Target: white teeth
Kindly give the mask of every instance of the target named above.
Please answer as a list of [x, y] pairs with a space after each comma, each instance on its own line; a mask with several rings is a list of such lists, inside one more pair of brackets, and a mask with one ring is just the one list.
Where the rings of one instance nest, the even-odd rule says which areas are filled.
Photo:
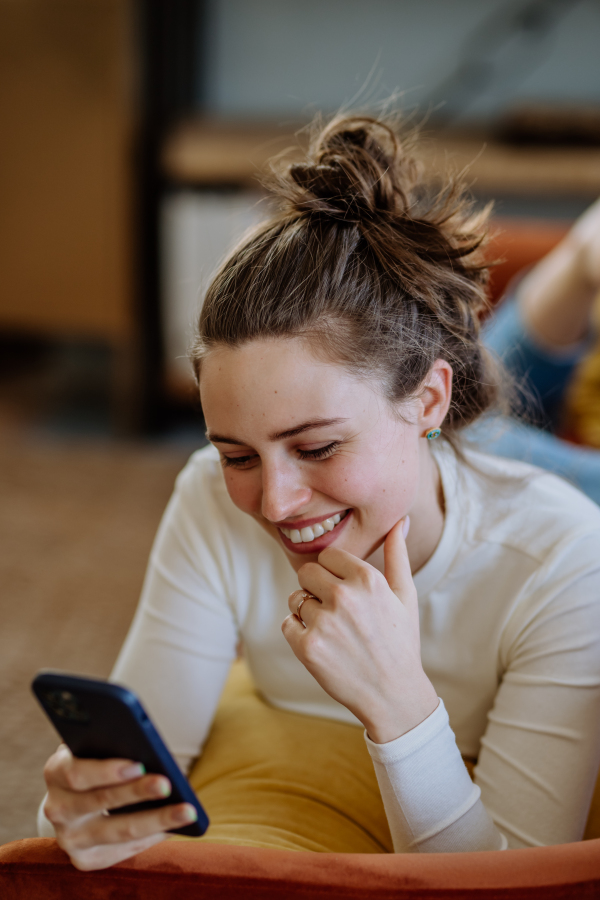
[[280, 531], [294, 544], [302, 542], [308, 543], [328, 532], [332, 531], [345, 515], [345, 513], [340, 514], [336, 514], [320, 523], [310, 526], [305, 527], [300, 530], [296, 529], [287, 529], [280, 526]]

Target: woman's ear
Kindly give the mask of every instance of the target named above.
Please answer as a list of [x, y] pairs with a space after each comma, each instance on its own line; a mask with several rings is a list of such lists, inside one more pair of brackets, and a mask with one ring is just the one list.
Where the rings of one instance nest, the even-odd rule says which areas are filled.
[[431, 429], [440, 428], [447, 414], [451, 401], [453, 372], [449, 362], [438, 358], [432, 366], [428, 374], [424, 380], [418, 397], [420, 405], [419, 424], [424, 434]]

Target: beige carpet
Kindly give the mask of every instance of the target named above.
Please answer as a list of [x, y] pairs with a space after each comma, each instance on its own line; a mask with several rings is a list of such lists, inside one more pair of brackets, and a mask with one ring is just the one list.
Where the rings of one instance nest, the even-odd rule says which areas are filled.
[[138, 598], [149, 548], [175, 478], [187, 456], [185, 450], [121, 444], [62, 441], [0, 427], [0, 843], [35, 834], [35, 813], [43, 793], [42, 764], [58, 743], [55, 735], [30, 693], [29, 682], [40, 667], [52, 667], [106, 677], [129, 625]]

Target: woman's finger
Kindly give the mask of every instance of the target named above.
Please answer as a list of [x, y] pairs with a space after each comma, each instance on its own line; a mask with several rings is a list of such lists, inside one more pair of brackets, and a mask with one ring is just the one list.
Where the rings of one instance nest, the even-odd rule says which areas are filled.
[[306, 591], [303, 589], [293, 591], [288, 598], [288, 608], [293, 616], [296, 612], [299, 604], [302, 598], [306, 595]]
[[410, 524], [409, 516], [405, 516], [389, 532], [384, 543], [384, 573], [390, 588], [401, 600], [405, 599], [406, 589], [413, 585], [412, 576], [405, 540]]
[[299, 621], [303, 628], [308, 627], [314, 620], [315, 615], [322, 606], [322, 600], [309, 592], [304, 590], [293, 592], [288, 601], [291, 612]]
[[[298, 578], [302, 583], [301, 588], [292, 592], [288, 598], [288, 606], [291, 613], [296, 614], [300, 603], [304, 600], [306, 603], [311, 598], [321, 604], [328, 599], [330, 586], [325, 580], [314, 577], [310, 579]], [[308, 588], [308, 582], [315, 585], [314, 589]], [[336, 580], [338, 584], [340, 580]]]
[[298, 580], [301, 588], [317, 597], [323, 602], [328, 603], [332, 596], [332, 588], [340, 585], [342, 579], [333, 574], [319, 563], [310, 562], [302, 566], [298, 571]]
[[74, 792], [55, 787], [47, 798], [44, 809], [45, 815], [54, 825], [67, 824], [69, 820], [106, 810], [111, 810], [146, 800], [157, 799], [164, 799], [171, 794], [171, 785], [166, 777], [159, 775], [149, 775], [126, 784], [104, 787], [82, 792]]
[[82, 871], [88, 871], [105, 869], [142, 852], [147, 849], [166, 839], [168, 835], [164, 833], [159, 833], [140, 840], [134, 841], [119, 845], [105, 845], [95, 846], [85, 850], [74, 852], [71, 856], [71, 861], [76, 868]]
[[56, 786], [65, 790], [79, 792], [101, 787], [123, 783], [137, 779], [145, 774], [145, 769], [142, 764], [130, 760], [120, 759], [99, 760], [79, 759], [73, 756], [67, 746], [62, 744], [48, 761], [44, 770], [44, 774], [48, 788]]
[[297, 617], [296, 615], [292, 614], [283, 619], [281, 628], [283, 635], [290, 645], [294, 653], [298, 656], [296, 649], [300, 640], [306, 631], [307, 630]]
[[367, 564], [352, 554], [339, 548], [333, 547], [328, 547], [319, 554], [318, 561], [320, 565], [329, 573], [339, 579], [345, 580], [354, 577], [361, 567]]
[[191, 804], [182, 803], [152, 810], [108, 816], [97, 815], [89, 818], [81, 827], [62, 830], [59, 834], [59, 844], [70, 856], [97, 846], [115, 844], [126, 844], [132, 841], [136, 841], [190, 824], [197, 819], [197, 812]]

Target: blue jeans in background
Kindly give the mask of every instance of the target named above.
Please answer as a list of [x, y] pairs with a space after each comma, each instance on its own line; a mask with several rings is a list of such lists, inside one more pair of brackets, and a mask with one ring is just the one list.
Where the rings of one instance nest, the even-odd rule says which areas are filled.
[[522, 401], [528, 417], [537, 424], [531, 425], [504, 416], [486, 417], [468, 428], [464, 434], [470, 444], [486, 452], [528, 462], [551, 471], [565, 478], [600, 505], [600, 451], [571, 444], [557, 437], [552, 431], [557, 424], [566, 389], [575, 368], [589, 345], [587, 341], [566, 353], [550, 352], [536, 344], [527, 333], [520, 316], [518, 303], [514, 297], [506, 300], [485, 326], [483, 335], [486, 346], [500, 358], [519, 386], [523, 384]]

